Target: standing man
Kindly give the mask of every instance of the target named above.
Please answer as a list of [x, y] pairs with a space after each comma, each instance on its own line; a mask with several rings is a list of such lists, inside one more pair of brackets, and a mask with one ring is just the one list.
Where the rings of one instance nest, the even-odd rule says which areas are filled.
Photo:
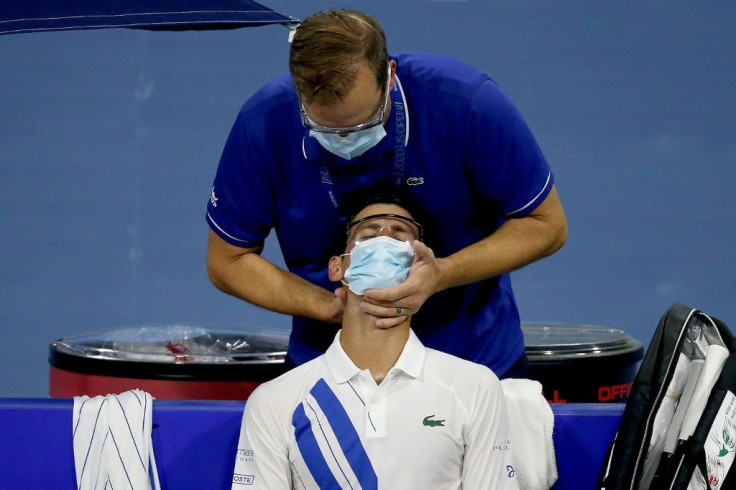
[[361, 209], [348, 224], [344, 254], [329, 259], [329, 276], [347, 289], [343, 325], [325, 354], [257, 388], [246, 403], [237, 451], [232, 489], [361, 489], [518, 489], [504, 395], [497, 377], [488, 368], [424, 347], [410, 328], [411, 316], [404, 316], [400, 324], [385, 329], [377, 326], [378, 318], [363, 311], [359, 306], [367, 286], [378, 290], [404, 282], [413, 260], [412, 243], [431, 253], [421, 242], [422, 227], [398, 201], [377, 201]]
[[[208, 253], [208, 273], [213, 283], [225, 292], [262, 307], [294, 316], [286, 364], [301, 364], [321, 354], [329, 346], [342, 320], [345, 299], [328, 276], [326, 265], [331, 251], [343, 241], [336, 224], [346, 223], [345, 201], [379, 184], [389, 184], [408, 194], [431, 231], [425, 237], [435, 254], [418, 250], [408, 280], [392, 289], [366, 291], [359, 308], [377, 318], [378, 327], [396, 326], [411, 316], [417, 336], [426, 345], [487, 366], [501, 377], [524, 376], [526, 361], [520, 321], [508, 273], [557, 251], [567, 239], [566, 219], [555, 189], [552, 173], [533, 136], [513, 104], [487, 75], [455, 59], [430, 54], [402, 53], [388, 55], [383, 29], [373, 17], [357, 11], [340, 10], [311, 15], [295, 31], [290, 50], [290, 74], [268, 83], [243, 105], [226, 143], [211, 192], [207, 217], [211, 229]], [[271, 228], [275, 230], [288, 271], [277, 267], [259, 256]]]

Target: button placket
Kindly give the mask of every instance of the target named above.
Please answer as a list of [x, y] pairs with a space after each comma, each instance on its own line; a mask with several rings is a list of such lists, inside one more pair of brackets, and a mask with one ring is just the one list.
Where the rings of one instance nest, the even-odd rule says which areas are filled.
[[373, 389], [369, 399], [369, 403], [366, 403], [366, 434], [368, 438], [381, 438], [387, 436], [387, 401], [385, 397], [387, 380], [385, 380], [378, 386], [374, 382], [370, 384]]

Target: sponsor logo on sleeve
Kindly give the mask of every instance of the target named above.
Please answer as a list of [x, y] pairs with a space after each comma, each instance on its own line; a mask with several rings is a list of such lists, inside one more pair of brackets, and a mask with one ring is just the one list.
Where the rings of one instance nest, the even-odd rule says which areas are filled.
[[255, 479], [253, 475], [244, 475], [236, 473], [235, 473], [233, 477], [233, 484], [246, 485], [253, 485]]
[[510, 479], [515, 477], [515, 470], [513, 466], [511, 465], [507, 465], [506, 468], [508, 478]]
[[254, 463], [255, 454], [254, 450], [250, 448], [237, 448], [237, 457], [239, 462], [248, 463]]
[[210, 201], [213, 207], [217, 207], [217, 203], [218, 199], [215, 194], [215, 190], [214, 185], [211, 189]]
[[507, 440], [502, 440], [494, 441], [491, 447], [492, 452], [501, 451], [510, 451], [512, 448], [510, 440], [506, 439]]

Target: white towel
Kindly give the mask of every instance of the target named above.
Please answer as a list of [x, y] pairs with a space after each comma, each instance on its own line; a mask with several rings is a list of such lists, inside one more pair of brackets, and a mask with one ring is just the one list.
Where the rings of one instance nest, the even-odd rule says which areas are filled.
[[536, 490], [549, 489], [556, 481], [558, 477], [553, 440], [554, 415], [547, 401], [542, 394], [542, 385], [538, 381], [527, 379], [503, 379], [501, 383], [504, 391], [509, 418], [511, 441], [516, 473], [521, 490]]
[[105, 489], [160, 490], [151, 437], [152, 423], [152, 407], [153, 399], [150, 394], [137, 389], [118, 394], [113, 394], [91, 398], [87, 396], [74, 397], [73, 414], [73, 446], [78, 490]]

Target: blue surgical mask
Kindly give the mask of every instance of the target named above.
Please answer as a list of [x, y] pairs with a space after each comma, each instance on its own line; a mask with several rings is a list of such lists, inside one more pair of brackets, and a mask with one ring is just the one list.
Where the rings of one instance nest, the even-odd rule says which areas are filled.
[[397, 240], [387, 236], [380, 236], [356, 244], [350, 253], [351, 262], [344, 275], [344, 282], [352, 292], [358, 295], [363, 295], [367, 289], [385, 289], [400, 284], [405, 281], [408, 275], [413, 261], [414, 251], [410, 242]]
[[375, 127], [350, 133], [344, 136], [336, 134], [324, 133], [310, 130], [309, 134], [316, 139], [322, 147], [341, 158], [349, 160], [363, 154], [368, 150], [376, 145], [387, 135], [383, 124], [380, 124]]

